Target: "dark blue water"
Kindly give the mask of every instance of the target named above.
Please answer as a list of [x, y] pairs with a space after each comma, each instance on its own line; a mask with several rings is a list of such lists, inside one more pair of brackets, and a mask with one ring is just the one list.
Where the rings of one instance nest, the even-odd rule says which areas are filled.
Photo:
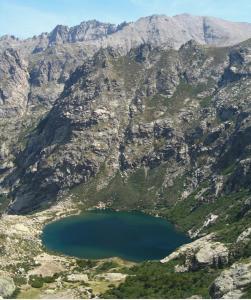
[[169, 254], [179, 246], [190, 241], [188, 237], [182, 233], [177, 231], [173, 225], [163, 219], [150, 216], [142, 213], [130, 212], [98, 211], [84, 213], [83, 215], [69, 217], [56, 221], [45, 226], [42, 236], [43, 243], [48, 250], [55, 251], [64, 254], [81, 258], [92, 259], [96, 259], [112, 257], [118, 257], [132, 261], [140, 261], [161, 259]]

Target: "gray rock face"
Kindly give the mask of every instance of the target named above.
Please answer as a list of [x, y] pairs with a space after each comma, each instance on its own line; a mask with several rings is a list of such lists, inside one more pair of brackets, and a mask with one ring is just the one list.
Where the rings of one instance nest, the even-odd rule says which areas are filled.
[[209, 44], [221, 46], [226, 46], [235, 44], [250, 38], [251, 28], [250, 24], [244, 23], [238, 23], [238, 24], [214, 18], [193, 16], [188, 14], [183, 14], [172, 17], [168, 17], [164, 15], [155, 15], [140, 19], [134, 23], [130, 23], [121, 30], [107, 37], [107, 39], [102, 42], [102, 45], [115, 47], [118, 45], [122, 48], [128, 50], [136, 47], [144, 42], [157, 46], [164, 46], [178, 48], [183, 44], [192, 39], [201, 44]]
[[[178, 49], [183, 44], [192, 39], [201, 44], [224, 46], [232, 45], [251, 37], [251, 25], [247, 23], [236, 23], [208, 17], [199, 17], [185, 14], [172, 17], [168, 17], [163, 15], [156, 15], [139, 19], [138, 21], [130, 23], [123, 23], [117, 26], [112, 24], [99, 22], [95, 20], [84, 22], [76, 26], [70, 27], [59, 25], [54, 28], [51, 33], [43, 33], [38, 36], [24, 40], [18, 39], [12, 36], [4, 36], [0, 38], [0, 52], [10, 48], [17, 50], [25, 65], [20, 68], [28, 74], [22, 76], [19, 80], [22, 81], [22, 90], [27, 89], [30, 91], [14, 96], [23, 100], [18, 102], [22, 112], [27, 108], [31, 110], [38, 110], [42, 107], [48, 109], [58, 97], [62, 91], [64, 83], [68, 79], [70, 74], [90, 56], [91, 56], [101, 48], [111, 47], [120, 51], [120, 53], [125, 55], [130, 50], [146, 43], [155, 47], [158, 46], [165, 49], [172, 48]], [[5, 109], [4, 114], [20, 114], [20, 109], [16, 107]], [[174, 88], [172, 80], [166, 81], [169, 86], [162, 86], [166, 93], [171, 93]], [[0, 99], [5, 99], [9, 91], [0, 91]], [[234, 77], [236, 71], [234, 65], [228, 75]], [[173, 79], [173, 73], [170, 73]], [[5, 64], [0, 62], [0, 65]]]
[[49, 34], [49, 45], [60, 43], [71, 43], [87, 41], [95, 40], [100, 39], [117, 31], [121, 29], [121, 25], [117, 26], [108, 23], [104, 23], [94, 20], [90, 21], [84, 22], [76, 26], [70, 28], [66, 26], [60, 25], [56, 26], [54, 30]]
[[175, 269], [176, 272], [194, 271], [200, 269], [207, 267], [219, 268], [228, 264], [229, 258], [229, 251], [226, 246], [222, 243], [214, 241], [215, 237], [211, 235], [206, 236], [201, 238], [195, 241], [181, 247], [175, 251], [165, 258], [160, 261], [163, 263], [167, 263], [172, 260], [182, 257], [185, 259], [185, 263], [182, 265], [177, 265]]
[[83, 43], [83, 45], [94, 45], [99, 48], [100, 46], [104, 47], [109, 46], [116, 48], [122, 48], [125, 52], [144, 43], [149, 43], [156, 46], [169, 46], [178, 48], [187, 41], [193, 39], [202, 44], [210, 44], [220, 46], [226, 46], [236, 44], [251, 37], [251, 25], [248, 23], [239, 23], [227, 21], [211, 17], [194, 16], [187, 14], [182, 14], [171, 17], [163, 15], [157, 15], [141, 18], [135, 22], [127, 23], [123, 23], [117, 26], [112, 24], [99, 22], [95, 20], [84, 22], [74, 27], [70, 27], [59, 25], [49, 34], [42, 34], [31, 39], [21, 40], [11, 36], [5, 36], [0, 39], [0, 48], [13, 47], [27, 48], [25, 50], [33, 51], [37, 52], [42, 51], [49, 45], [51, 46], [56, 44], [69, 43]]
[[237, 263], [231, 266], [231, 268], [222, 272], [219, 277], [215, 280], [210, 289], [210, 293], [213, 298], [227, 298], [225, 299], [234, 298], [240, 298], [244, 293], [245, 288], [249, 286], [251, 282], [251, 261], [246, 263]]
[[4, 298], [6, 298], [11, 297], [14, 292], [16, 287], [15, 286], [14, 282], [12, 278], [6, 277], [1, 276], [0, 279], [0, 296]]
[[20, 113], [21, 115], [26, 109], [29, 90], [29, 82], [28, 84], [29, 76], [27, 66], [27, 62], [23, 60], [20, 54], [15, 50], [10, 48], [6, 50], [0, 54], [0, 114], [1, 118], [14, 116]]
[[[100, 172], [101, 166], [106, 164], [110, 174], [119, 171], [128, 173], [142, 166], [152, 169], [164, 163], [168, 163], [169, 167], [166, 172], [166, 180], [163, 186], [171, 187], [176, 176], [180, 176], [189, 170], [192, 175], [192, 188], [211, 176], [213, 167], [222, 168], [229, 163], [226, 159], [228, 151], [239, 156], [235, 143], [238, 138], [246, 144], [248, 140], [242, 139], [239, 133], [249, 129], [247, 121], [238, 123], [235, 127], [231, 124], [232, 116], [243, 111], [237, 105], [235, 96], [242, 89], [246, 90], [238, 101], [244, 105], [248, 98], [250, 80], [248, 66], [241, 63], [249, 57], [249, 43], [228, 49], [206, 48], [192, 40], [181, 47], [179, 51], [155, 48], [150, 45], [141, 46], [123, 56], [120, 52], [113, 49], [101, 50], [83, 65], [75, 70], [66, 82], [64, 90], [45, 119], [41, 121], [28, 143], [25, 150], [18, 157], [18, 168], [3, 182], [8, 186], [12, 186], [14, 201], [10, 209], [16, 212], [30, 210], [55, 197], [62, 191], [80, 184], [85, 184]], [[235, 190], [239, 180], [234, 181], [229, 177], [226, 184], [221, 176], [214, 174], [211, 197], [227, 189]], [[51, 76], [57, 76], [62, 66], [56, 61], [51, 63]], [[207, 155], [207, 161], [198, 168], [198, 158]], [[48, 79], [39, 75], [40, 81], [35, 81], [34, 85], [41, 85]], [[249, 169], [240, 172], [238, 177], [244, 176], [248, 180]], [[202, 193], [195, 198], [202, 202], [206, 200]], [[228, 73], [234, 68], [237, 78]], [[201, 103], [211, 100], [203, 109]], [[247, 114], [249, 108], [244, 108]], [[243, 57], [239, 61], [236, 57]], [[196, 127], [193, 120], [197, 120]], [[241, 159], [240, 166], [244, 164]]]
[[[2, 107], [5, 113], [10, 113], [10, 102], [15, 109], [20, 101], [20, 112], [25, 103], [25, 111], [40, 114], [40, 107], [49, 112], [34, 129], [22, 151], [15, 149], [16, 168], [10, 163], [12, 172], [6, 176], [2, 184], [4, 190], [9, 189], [13, 200], [10, 210], [18, 212], [31, 210], [45, 202], [51, 202], [62, 192], [81, 184], [86, 184], [103, 170], [109, 174], [106, 183], [118, 172], [127, 178], [138, 169], [144, 168], [146, 175], [154, 169], [165, 167], [162, 177], [163, 181], [153, 195], [153, 205], [162, 204], [166, 191], [174, 188], [179, 177], [188, 174], [182, 188], [182, 197], [185, 198], [203, 182], [212, 180], [208, 187], [200, 190], [195, 196], [197, 203], [192, 210], [207, 202], [213, 202], [215, 197], [235, 191], [250, 184], [249, 136], [250, 128], [250, 40], [229, 48], [206, 47], [198, 43], [213, 43], [217, 40], [217, 46], [233, 42], [235, 33], [245, 27], [245, 34], [249, 34], [249, 24], [236, 24], [209, 18], [182, 15], [169, 18], [161, 15], [143, 18], [134, 23], [124, 24], [116, 28], [107, 24], [92, 21], [73, 28], [59, 26], [51, 33], [23, 41], [8, 37], [2, 39], [2, 45], [13, 42], [19, 50], [7, 50], [2, 54], [3, 68]], [[236, 163], [233, 172], [228, 176], [222, 175], [223, 170], [231, 166], [232, 160]], [[199, 234], [213, 223], [203, 221], [201, 232], [197, 228], [188, 228]], [[180, 46], [179, 50], [174, 49], [191, 37], [195, 38]], [[101, 45], [111, 47], [97, 51]], [[16, 64], [15, 72], [11, 72], [12, 64]], [[10, 53], [11, 60], [6, 58], [6, 53]], [[3, 159], [7, 156], [3, 148]], [[13, 154], [9, 146], [8, 151]]]

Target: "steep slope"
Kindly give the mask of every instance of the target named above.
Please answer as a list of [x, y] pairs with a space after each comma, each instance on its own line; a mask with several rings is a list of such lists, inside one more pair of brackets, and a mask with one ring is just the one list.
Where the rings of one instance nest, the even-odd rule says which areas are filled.
[[[132, 172], [143, 172], [146, 179], [155, 170], [162, 173], [163, 178], [159, 177], [158, 188], [151, 191], [144, 201], [144, 193], [123, 203], [119, 195], [113, 199], [111, 195], [113, 187], [102, 201], [111, 201], [113, 206], [126, 207], [145, 207], [168, 206], [172, 203], [165, 195], [171, 196], [170, 192], [176, 184], [176, 179], [185, 177], [185, 181], [179, 182], [184, 197], [190, 193], [202, 182], [214, 175], [214, 180], [206, 190], [210, 189], [212, 198], [224, 191], [239, 189], [230, 185], [231, 180], [230, 176], [222, 177], [221, 172], [236, 160], [243, 161], [244, 146], [249, 143], [246, 138], [240, 154], [238, 137], [243, 141], [243, 134], [248, 133], [248, 100], [250, 71], [249, 62], [249, 43], [228, 49], [206, 48], [191, 41], [181, 47], [179, 51], [171, 50], [162, 50], [146, 45], [133, 50], [127, 56], [121, 56], [113, 50], [101, 50], [83, 66], [76, 69], [67, 82], [64, 91], [44, 120], [42, 120], [28, 142], [26, 149], [17, 158], [17, 168], [5, 183], [12, 186], [15, 200], [11, 207], [16, 211], [30, 210], [45, 201], [52, 200], [59, 192], [83, 183], [87, 183], [94, 176], [100, 174], [103, 186], [110, 176], [114, 180], [123, 181], [119, 174], [130, 178]], [[234, 155], [229, 162], [228, 155]], [[96, 203], [99, 197], [95, 194]]]
[[5, 117], [9, 117], [17, 114], [18, 112], [23, 113], [26, 109], [29, 90], [29, 76], [26, 62], [22, 59], [17, 51], [13, 49], [8, 49], [0, 54], [0, 114], [1, 118]]

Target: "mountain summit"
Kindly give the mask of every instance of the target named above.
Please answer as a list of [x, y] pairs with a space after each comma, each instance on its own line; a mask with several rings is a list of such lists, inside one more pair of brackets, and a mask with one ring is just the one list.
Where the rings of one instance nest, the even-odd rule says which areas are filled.
[[42, 34], [26, 40], [18, 40], [12, 36], [5, 36], [0, 39], [0, 48], [9, 46], [20, 47], [24, 47], [33, 50], [43, 43], [43, 47], [61, 43], [73, 43], [80, 42], [86, 45], [93, 45], [97, 47], [103, 47], [110, 46], [115, 48], [120, 47], [126, 51], [143, 43], [149, 43], [158, 46], [170, 46], [177, 49], [183, 44], [189, 40], [193, 39], [202, 44], [207, 44], [219, 46], [228, 46], [238, 43], [251, 37], [251, 24], [247, 23], [233, 22], [211, 17], [199, 16], [195, 16], [187, 14], [182, 14], [170, 17], [163, 15], [154, 15], [147, 17], [143, 17], [134, 22], [127, 23], [125, 22], [119, 25], [104, 23], [95, 20], [85, 21], [76, 26], [70, 27], [62, 25], [57, 25], [50, 33]]

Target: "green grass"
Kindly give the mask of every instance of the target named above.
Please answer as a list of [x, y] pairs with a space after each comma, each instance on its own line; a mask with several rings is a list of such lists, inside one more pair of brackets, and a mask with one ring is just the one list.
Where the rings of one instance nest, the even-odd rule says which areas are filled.
[[232, 163], [234, 164], [231, 164], [224, 169], [222, 170], [221, 174], [224, 175], [228, 175], [234, 172], [234, 171], [236, 167], [236, 163]]
[[[145, 102], [146, 108], [143, 114], [146, 121], [151, 121], [155, 119], [154, 114], [156, 107], [159, 108], [163, 107], [167, 109], [167, 114], [172, 115], [179, 112], [179, 110], [190, 104], [184, 104], [184, 100], [188, 99], [197, 99], [197, 95], [201, 92], [208, 88], [211, 83], [205, 84], [192, 85], [187, 83], [183, 80], [182, 80], [176, 89], [173, 95], [169, 98], [165, 96], [157, 94], [149, 98], [146, 98]], [[205, 107], [209, 105], [212, 97], [207, 97], [201, 100], [198, 100], [202, 107]]]

